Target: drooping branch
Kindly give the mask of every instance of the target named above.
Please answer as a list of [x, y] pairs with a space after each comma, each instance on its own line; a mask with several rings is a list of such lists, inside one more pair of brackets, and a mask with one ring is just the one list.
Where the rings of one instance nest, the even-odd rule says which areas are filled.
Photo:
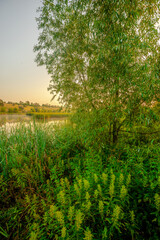
[[153, 134], [160, 133], [160, 129], [159, 131], [149, 132], [141, 132], [137, 131], [133, 132], [133, 131], [119, 130], [121, 132], [131, 133], [134, 134], [136, 133], [141, 134], [145, 134], [143, 135], [148, 134]]
[[[84, 90], [87, 98], [88, 98], [89, 102], [94, 110], [95, 109], [96, 109], [95, 105], [94, 105], [92, 100], [89, 94], [85, 84], [85, 82], [84, 84], [85, 78], [83, 72], [81, 77], [81, 74], [79, 68], [76, 62], [75, 67], [77, 72], [79, 76], [79, 78], [80, 80]], [[70, 54], [72, 61], [74, 61], [72, 54]]]
[[97, 109], [96, 108], [91, 99], [86, 87], [84, 83], [84, 77], [83, 79], [81, 75], [78, 67], [76, 63], [76, 71], [77, 71], [81, 82], [84, 89], [86, 95], [93, 109]]

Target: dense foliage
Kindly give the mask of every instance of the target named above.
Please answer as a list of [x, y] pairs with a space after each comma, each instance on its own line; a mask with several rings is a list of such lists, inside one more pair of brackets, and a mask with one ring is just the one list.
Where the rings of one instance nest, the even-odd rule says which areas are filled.
[[[105, 109], [108, 114], [113, 141], [117, 141], [119, 130], [134, 120], [135, 112], [141, 118], [141, 113], [138, 108], [143, 104], [150, 106], [153, 100], [159, 101], [160, 84], [159, 73], [159, 34], [158, 30], [159, 14], [159, 0], [145, 1], [134, 0], [130, 1], [126, 0], [121, 0], [117, 1], [113, 0], [96, 1], [92, 0], [76, 0], [72, 1], [64, 0], [44, 0], [42, 6], [39, 11], [40, 15], [37, 20], [40, 31], [38, 42], [34, 49], [37, 53], [36, 62], [40, 65], [45, 65], [51, 77], [51, 80], [49, 88], [53, 96], [59, 96], [59, 100], [73, 107], [77, 108], [86, 109], [87, 111]], [[152, 117], [149, 114], [148, 118]]]
[[[82, 128], [81, 124], [72, 126], [68, 125], [58, 128], [51, 125], [45, 126], [33, 124], [27, 127], [23, 125], [9, 133], [4, 128], [0, 130], [0, 226], [0, 233], [1, 239], [28, 239], [32, 240], [39, 239], [43, 240], [54, 239], [75, 239], [79, 240], [104, 239], [137, 239], [158, 240], [160, 218], [159, 214], [160, 210], [160, 178], [159, 174], [160, 158], [160, 139], [155, 135], [154, 140], [150, 141], [150, 137], [143, 139], [139, 136], [133, 138], [128, 136], [123, 138], [116, 146], [107, 144], [104, 140], [103, 135], [100, 142], [100, 134], [102, 132], [100, 127], [95, 130], [87, 127], [85, 131]], [[86, 118], [84, 126], [91, 125]]]

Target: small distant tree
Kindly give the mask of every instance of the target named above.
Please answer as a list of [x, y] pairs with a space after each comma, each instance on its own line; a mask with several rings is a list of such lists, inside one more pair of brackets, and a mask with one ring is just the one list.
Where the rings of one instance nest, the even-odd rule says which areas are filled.
[[18, 103], [21, 105], [25, 104], [21, 101]]
[[0, 106], [4, 106], [4, 104], [3, 100], [0, 99]]
[[34, 103], [34, 106], [39, 107], [41, 105], [38, 103]]
[[19, 106], [19, 110], [22, 111], [24, 110], [24, 107], [23, 106]]
[[33, 108], [31, 108], [31, 112], [35, 112], [35, 109]]
[[26, 101], [26, 105], [30, 106], [30, 102], [28, 101]]
[[40, 112], [40, 109], [38, 107], [34, 107], [34, 112]]
[[1, 107], [1, 108], [0, 112], [5, 113], [6, 112], [6, 108], [5, 107]]
[[13, 109], [11, 108], [9, 108], [8, 111], [8, 113], [13, 113]]
[[15, 107], [13, 110], [14, 113], [17, 113], [18, 111], [19, 110]]

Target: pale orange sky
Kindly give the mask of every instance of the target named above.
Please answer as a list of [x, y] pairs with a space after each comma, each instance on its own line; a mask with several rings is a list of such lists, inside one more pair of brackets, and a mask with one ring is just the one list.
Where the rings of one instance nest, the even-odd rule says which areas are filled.
[[51, 102], [52, 95], [47, 91], [47, 87], [49, 86], [50, 76], [48, 76], [46, 69], [43, 67], [38, 67], [34, 61], [36, 55], [33, 51], [33, 46], [37, 43], [38, 35], [37, 24], [35, 19], [38, 15], [37, 16], [36, 10], [41, 4], [41, 0], [0, 0], [0, 99], [7, 101], [11, 101], [15, 102], [24, 101], [37, 102], [41, 104], [46, 103], [52, 104], [54, 105], [59, 103], [55, 100]]

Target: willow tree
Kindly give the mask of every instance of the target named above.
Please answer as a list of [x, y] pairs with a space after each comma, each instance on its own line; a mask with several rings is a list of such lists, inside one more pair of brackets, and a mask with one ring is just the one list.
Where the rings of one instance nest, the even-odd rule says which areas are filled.
[[60, 102], [66, 103], [76, 108], [84, 108], [90, 111], [93, 110], [106, 109], [110, 123], [110, 129], [113, 135], [113, 142], [117, 140], [118, 133], [121, 127], [128, 122], [132, 121], [135, 111], [143, 104], [148, 105], [155, 99], [159, 99], [160, 79], [157, 73], [159, 53], [158, 34], [159, 8], [159, 0], [146, 0], [142, 1], [136, 0], [103, 0], [43, 0], [42, 7], [39, 9], [40, 15], [37, 20], [40, 33], [37, 44], [34, 49], [37, 53], [36, 62], [40, 65], [45, 65], [51, 78], [49, 89], [54, 98], [58, 94]]

